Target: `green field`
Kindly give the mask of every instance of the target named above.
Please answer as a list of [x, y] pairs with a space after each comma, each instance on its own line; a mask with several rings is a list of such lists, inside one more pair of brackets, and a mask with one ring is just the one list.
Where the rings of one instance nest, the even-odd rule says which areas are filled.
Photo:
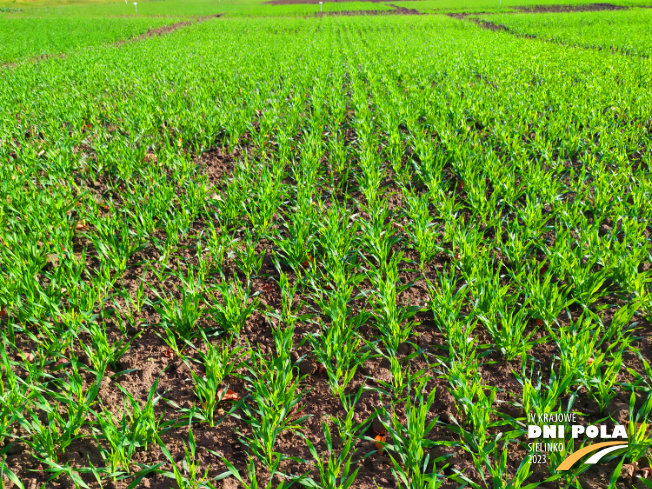
[[526, 14], [494, 15], [480, 16], [483, 20], [502, 25], [519, 35], [530, 36], [579, 47], [606, 49], [634, 55], [648, 56], [652, 55], [652, 31], [650, 27], [652, 20], [652, 9], [634, 8], [635, 9], [611, 12], [604, 11], [596, 12], [547, 13], [537, 15]]
[[[127, 2], [114, 0], [90, 3], [84, 2], [75, 2], [65, 3], [55, 0], [51, 2], [0, 2], [0, 7], [17, 9], [21, 11], [6, 13], [4, 17], [52, 17], [59, 18], [74, 17], [79, 18], [98, 17], [103, 18], [122, 17], [197, 17], [213, 15], [219, 13], [227, 14], [231, 17], [289, 17], [313, 15], [319, 11], [319, 4], [307, 5], [302, 4], [286, 5], [272, 5], [253, 0], [145, 0], [138, 2], [137, 12], [132, 0]], [[384, 3], [346, 1], [344, 2], [325, 2], [322, 8], [326, 12], [346, 10], [392, 10]]]
[[[652, 61], [649, 57], [652, 10], [531, 13], [504, 13], [535, 2], [342, 2], [317, 5], [165, 0], [138, 3], [138, 16], [115, 13], [133, 3], [2, 3], [0, 24], [0, 338], [0, 487], [39, 488], [412, 488], [652, 488], [652, 295]], [[624, 426], [627, 446], [590, 465], [585, 457], [568, 470], [558, 470], [562, 461], [582, 447], [615, 439], [589, 436], [528, 439], [531, 416], [572, 413], [578, 425]], [[558, 450], [532, 448], [534, 443], [553, 443]], [[478, 17], [445, 14], [491, 11]]]
[[60, 19], [48, 17], [44, 18], [15, 18], [5, 19], [0, 16], [0, 62], [12, 62], [33, 56], [68, 53], [85, 48], [91, 48], [104, 43], [111, 43], [142, 34], [150, 30], [170, 23], [170, 19], [152, 18], [104, 19], [100, 18], [68, 18]]

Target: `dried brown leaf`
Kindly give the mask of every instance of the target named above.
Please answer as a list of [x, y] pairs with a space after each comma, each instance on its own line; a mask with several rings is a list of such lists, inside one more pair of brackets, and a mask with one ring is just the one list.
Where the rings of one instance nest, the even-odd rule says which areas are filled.
[[241, 396], [230, 389], [223, 389], [217, 393], [219, 399], [223, 401], [237, 401], [241, 400]]
[[635, 470], [636, 468], [635, 464], [623, 464], [621, 474], [625, 476], [625, 477], [632, 478], [634, 477]]
[[375, 438], [375, 445], [379, 452], [379, 454], [383, 454], [383, 443], [386, 442], [386, 434], [378, 434]]

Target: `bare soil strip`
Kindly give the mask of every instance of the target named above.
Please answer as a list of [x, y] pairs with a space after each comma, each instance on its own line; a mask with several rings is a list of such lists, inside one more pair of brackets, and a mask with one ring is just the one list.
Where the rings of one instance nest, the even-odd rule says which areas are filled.
[[127, 43], [133, 42], [137, 42], [151, 37], [158, 36], [171, 33], [181, 28], [192, 24], [194, 22], [187, 21], [183, 21], [172, 24], [149, 30], [144, 33], [130, 39], [118, 41], [114, 44], [118, 46], [121, 46]]
[[324, 12], [318, 12], [314, 15], [318, 17], [329, 16], [349, 16], [372, 15], [423, 15], [415, 9], [409, 9], [404, 7], [400, 7], [393, 4], [384, 4], [393, 8], [393, 10], [370, 10], [348, 11]]
[[420, 15], [420, 12], [415, 9], [409, 9], [404, 7], [400, 7], [393, 4], [386, 4], [386, 5], [394, 8], [396, 10], [392, 12], [402, 15]]
[[508, 29], [506, 26], [482, 20], [478, 18], [469, 18], [470, 15], [488, 15], [489, 13], [451, 13], [446, 16], [462, 20], [468, 20], [473, 22], [482, 28], [494, 31], [504, 31], [517, 36], [532, 38], [535, 38], [535, 36], [524, 36], [516, 33]]
[[[223, 14], [210, 15], [212, 16], [200, 17], [193, 21], [183, 21], [149, 30], [144, 33], [132, 38], [120, 40], [112, 44], [118, 47], [131, 43], [141, 41], [151, 37], [169, 34], [183, 27], [197, 23], [200, 23], [215, 18], [220, 18]], [[11, 62], [0, 64], [0, 69], [5, 68], [11, 69], [16, 67], [21, 64], [41, 62], [51, 58], [58, 58], [62, 59], [67, 57], [68, 53], [60, 53], [58, 54], [42, 54]]]
[[58, 54], [43, 54], [34, 56], [20, 60], [11, 62], [8, 62], [0, 64], [0, 69], [6, 68], [11, 69], [16, 67], [21, 64], [30, 63], [35, 63], [39, 62], [44, 61], [51, 58], [58, 58], [62, 59], [68, 56], [62, 52]]
[[505, 31], [514, 34], [514, 33], [510, 31], [507, 27], [503, 25], [497, 24], [479, 19], [470, 19], [478, 25], [485, 29], [491, 30], [494, 31]]
[[210, 15], [212, 16], [200, 17], [193, 21], [183, 21], [149, 30], [144, 33], [132, 38], [115, 42], [114, 45], [121, 46], [128, 43], [141, 41], [151, 37], [165, 35], [172, 33], [181, 28], [197, 23], [201, 23], [211, 19], [221, 17], [223, 14]]
[[604, 11], [627, 10], [634, 8], [652, 8], [652, 6], [648, 7], [634, 7], [622, 6], [605, 3], [592, 3], [594, 4], [576, 5], [551, 5], [514, 7], [516, 11], [500, 12], [490, 11], [458, 13], [447, 13], [448, 16], [460, 19], [465, 19], [471, 15], [490, 15], [498, 13], [502, 15], [509, 14], [532, 13], [564, 13], [575, 12]]
[[[468, 20], [473, 22], [482, 28], [494, 31], [499, 31], [506, 32], [516, 37], [531, 39], [536, 39], [544, 42], [556, 44], [580, 49], [601, 51], [606, 50], [610, 50], [612, 54], [616, 55], [617, 54], [629, 56], [634, 56], [644, 58], [649, 58], [649, 56], [644, 54], [628, 52], [628, 51], [596, 46], [590, 46], [575, 44], [568, 44], [564, 42], [555, 40], [542, 38], [532, 34], [528, 34], [518, 33], [501, 24], [497, 24], [477, 18], [469, 18], [470, 15], [481, 15], [476, 13], [452, 13], [447, 16], [463, 20]], [[592, 4], [596, 5], [600, 4]]]
[[592, 3], [594, 4], [576, 5], [556, 5], [534, 6], [529, 7], [527, 6], [515, 7], [520, 13], [553, 13], [576, 12], [599, 11], [627, 10], [631, 7], [615, 5], [607, 3]]

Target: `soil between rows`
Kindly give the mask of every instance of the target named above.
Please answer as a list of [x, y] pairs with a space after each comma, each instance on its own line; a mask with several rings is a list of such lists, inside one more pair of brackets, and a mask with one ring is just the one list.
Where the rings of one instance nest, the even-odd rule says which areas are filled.
[[[140, 325], [129, 333], [143, 331], [120, 362], [120, 369], [136, 371], [103, 381], [99, 398], [118, 413], [123, 395], [118, 386], [122, 386], [137, 399], [145, 399], [156, 379], [160, 378], [158, 393], [182, 408], [190, 408], [197, 400], [193, 392], [188, 365], [167, 353], [167, 347], [159, 335], [157, 314], [146, 308], [138, 319]], [[201, 468], [214, 477], [226, 468], [209, 450], [225, 455], [240, 471], [244, 471], [248, 455], [235, 434], [236, 429], [247, 433], [247, 426], [240, 420], [227, 416], [219, 426], [210, 428], [203, 424], [192, 426], [197, 441]], [[304, 413], [312, 416], [304, 425], [306, 435], [321, 451], [325, 450], [321, 424], [331, 416], [342, 416], [341, 404], [330, 393], [325, 376], [308, 356], [301, 371], [308, 375], [303, 382], [305, 393], [302, 404]], [[519, 417], [525, 414], [511, 403], [523, 395], [512, 373], [519, 370], [518, 362], [506, 362], [494, 350], [479, 369], [486, 384], [498, 387], [498, 411], [510, 416]], [[359, 471], [355, 487], [363, 489], [395, 487], [390, 460], [382, 455], [362, 458], [375, 448], [372, 442], [362, 440], [357, 444]], [[430, 437], [438, 441], [452, 441], [456, 438], [449, 429], [452, 414], [458, 415], [453, 398], [445, 381], [434, 376], [427, 387], [439, 393], [429, 420], [439, 417], [441, 421]], [[278, 272], [268, 258], [272, 251], [272, 243], [262, 240], [258, 252], [267, 251], [260, 278], [254, 279], [254, 290], [260, 292], [263, 303], [275, 308], [280, 307], [281, 297]], [[24, 444], [19, 444], [10, 451], [7, 464], [34, 488], [47, 481], [47, 474], [28, 453]], [[271, 326], [263, 315], [256, 313], [246, 323], [240, 345], [254, 345], [267, 355], [275, 354]], [[215, 149], [199, 157], [196, 161], [214, 185], [222, 185], [233, 174], [234, 158]], [[413, 339], [425, 353], [436, 355], [446, 348], [445, 340], [430, 314], [422, 313]], [[81, 468], [89, 460], [96, 466], [101, 464], [96, 441], [86, 438], [77, 442], [63, 456], [62, 461]], [[431, 458], [451, 454], [448, 463], [474, 481], [481, 481], [470, 454], [460, 449], [438, 446], [431, 451]], [[372, 360], [365, 364], [353, 381], [353, 391], [365, 384], [372, 386], [392, 378], [386, 361]], [[123, 279], [124, 286], [131, 291], [137, 290], [143, 279], [161, 289], [172, 290], [171, 285], [157, 283], [155, 275], [139, 266], [129, 268]], [[591, 488], [606, 488], [617, 461], [590, 469], [582, 475], [582, 482]], [[403, 272], [404, 279], [416, 283], [403, 295], [406, 304], [422, 306], [428, 301], [428, 295], [418, 275]], [[276, 448], [286, 455], [310, 459], [305, 443], [289, 434], [280, 438]], [[182, 427], [168, 431], [162, 437], [173, 456], [181, 456], [189, 431]], [[361, 422], [380, 406], [381, 401], [377, 394], [369, 392], [363, 396], [356, 410], [356, 421]], [[173, 265], [181, 270], [195, 263], [192, 237], [182, 242]], [[549, 342], [534, 346], [530, 354], [544, 366], [556, 354], [556, 347]], [[639, 347], [644, 358], [652, 359], [651, 324], [643, 322]], [[583, 419], [588, 423], [602, 419], [594, 403], [589, 397], [581, 397], [576, 405], [588, 415]], [[177, 486], [161, 474], [153, 474], [141, 482], [138, 487], [161, 489]], [[164, 461], [162, 453], [155, 445], [150, 450], [138, 452], [136, 462], [149, 465]], [[511, 476], [527, 453], [523, 447], [510, 446], [507, 471]], [[281, 469], [296, 474], [308, 472], [315, 476], [315, 468], [309, 464], [285, 463]], [[149, 247], [134, 258], [133, 262], [157, 262], [158, 253]], [[540, 482], [550, 475], [545, 467], [535, 467], [529, 482]], [[620, 395], [612, 410], [615, 417], [621, 417], [628, 395]], [[120, 339], [122, 334], [117, 326], [108, 319], [110, 343]], [[618, 489], [631, 487], [636, 479], [626, 474], [615, 485]], [[412, 371], [430, 368], [422, 358], [416, 358], [409, 364]], [[481, 344], [491, 344], [491, 335], [481, 327], [476, 332]], [[232, 378], [228, 387], [243, 394], [246, 388], [243, 381]], [[312, 327], [304, 323], [296, 329], [295, 345]], [[162, 401], [156, 411], [169, 420], [173, 415], [169, 407]], [[222, 489], [233, 489], [241, 487], [232, 477], [222, 482]], [[48, 483], [48, 488], [72, 487], [69, 480]], [[193, 232], [200, 233], [207, 225], [199, 220], [193, 226]], [[441, 267], [447, 258], [442, 256], [432, 264], [433, 270]], [[121, 489], [128, 487], [125, 481], [103, 486]], [[31, 351], [30, 343], [25, 341], [16, 345], [23, 351]], [[453, 489], [459, 485], [449, 480], [441, 487]], [[309, 353], [307, 347], [297, 349], [295, 357]], [[391, 179], [386, 183], [389, 191], [398, 191]], [[393, 211], [402, 203], [392, 200], [390, 207]], [[547, 488], [559, 487], [556, 482], [539, 486]], [[86, 387], [93, 381], [92, 376], [86, 375]], [[632, 358], [632, 369], [642, 371]], [[232, 264], [226, 275], [237, 273]], [[77, 247], [90, 244], [78, 239]], [[87, 477], [90, 487], [100, 487]], [[363, 333], [373, 335], [372, 328], [367, 328]], [[80, 350], [74, 353], [87, 362]], [[399, 354], [405, 356], [411, 352], [406, 349]]]

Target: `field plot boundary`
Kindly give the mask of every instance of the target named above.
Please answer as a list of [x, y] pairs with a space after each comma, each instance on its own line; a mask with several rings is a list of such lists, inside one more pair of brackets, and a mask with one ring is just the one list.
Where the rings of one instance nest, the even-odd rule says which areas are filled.
[[[631, 56], [643, 58], [649, 58], [647, 54], [631, 52], [626, 50], [619, 50], [613, 47], [608, 47], [584, 45], [575, 43], [569, 43], [562, 41], [553, 39], [549, 39], [532, 34], [517, 32], [502, 24], [497, 24], [487, 20], [475, 17], [479, 15], [494, 15], [495, 13], [486, 12], [484, 13], [450, 13], [445, 15], [461, 20], [467, 20], [472, 22], [484, 29], [488, 30], [505, 32], [515, 37], [526, 39], [531, 39], [562, 46], [580, 49], [600, 51], [610, 51], [614, 55], [618, 54], [626, 56]], [[570, 13], [575, 12], [598, 11], [598, 10], [570, 10], [566, 12], [558, 11], [537, 12], [533, 11], [523, 12], [504, 12], [499, 15], [522, 13]], [[628, 7], [613, 9], [604, 9], [607, 10], [631, 10]], [[595, 6], [601, 4], [591, 4]], [[602, 4], [606, 6], [611, 4]]]
[[605, 3], [590, 3], [592, 4], [569, 5], [549, 5], [527, 6], [521, 6], [515, 7], [516, 11], [511, 13], [559, 13], [578, 12], [601, 11], [628, 10], [632, 7]]
[[[318, 0], [268, 0], [261, 3], [265, 4], [278, 6], [279, 5], [317, 5], [321, 2]], [[360, 0], [332, 0], [328, 3], [348, 3], [357, 2]], [[383, 0], [365, 0], [365, 3], [383, 3]], [[424, 0], [406, 0], [404, 1], [417, 2]]]
[[556, 13], [590, 12], [605, 11], [631, 10], [637, 8], [652, 8], [652, 6], [624, 6], [606, 3], [590, 3], [592, 4], [572, 5], [559, 4], [555, 5], [521, 6], [516, 6], [513, 11], [506, 11], [502, 12], [492, 11], [470, 12], [447, 12], [445, 15], [456, 18], [464, 19], [470, 16], [479, 15], [499, 15], [519, 14]]
[[11, 69], [16, 67], [22, 64], [33, 63], [37, 63], [49, 59], [53, 58], [57, 58], [64, 59], [67, 55], [63, 53], [58, 54], [43, 54], [26, 58], [15, 62], [9, 62], [0, 64], [0, 69]]
[[[184, 27], [204, 22], [211, 19], [222, 17], [222, 13], [203, 17], [192, 20], [182, 21], [167, 25], [150, 29], [143, 33], [128, 39], [124, 39], [105, 44], [120, 47], [126, 44], [131, 43], [139, 42], [151, 37], [156, 37], [170, 34]], [[4, 63], [0, 63], [0, 69], [6, 68], [11, 69], [23, 64], [32, 63], [36, 63], [53, 58], [65, 59], [70, 53], [46, 53], [32, 56], [20, 60]]]
[[138, 42], [151, 37], [160, 36], [170, 34], [184, 27], [204, 22], [215, 18], [219, 18], [224, 14], [216, 14], [210, 16], [200, 17], [193, 21], [183, 21], [149, 30], [146, 32], [130, 39], [121, 40], [114, 43], [117, 46], [121, 46], [128, 43]]
[[392, 4], [385, 4], [386, 6], [394, 8], [391, 10], [365, 10], [355, 11], [357, 10], [347, 11], [321, 12], [314, 13], [316, 17], [333, 16], [347, 16], [378, 15], [426, 15], [415, 9], [410, 9]]

